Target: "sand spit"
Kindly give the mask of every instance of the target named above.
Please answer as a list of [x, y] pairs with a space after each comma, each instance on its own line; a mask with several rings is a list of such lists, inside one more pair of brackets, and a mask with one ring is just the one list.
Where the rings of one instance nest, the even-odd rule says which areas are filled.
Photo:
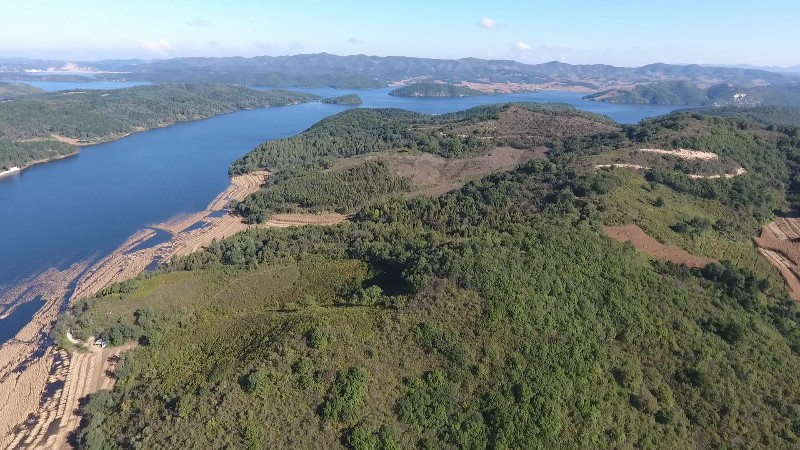
[[673, 156], [684, 159], [716, 160], [720, 157], [715, 153], [680, 148], [676, 150], [650, 149], [639, 149], [640, 152], [651, 153]]
[[[0, 295], [0, 314], [7, 315], [22, 303], [41, 297], [46, 303], [16, 337], [0, 347], [0, 448], [65, 448], [67, 435], [79, 425], [80, 418], [74, 414], [80, 398], [98, 390], [113, 387], [113, 379], [104, 374], [115, 365], [115, 357], [128, 347], [103, 349], [89, 345], [89, 351], [69, 353], [54, 348], [48, 337], [52, 324], [65, 302], [92, 295], [109, 284], [136, 276], [155, 260], [166, 261], [174, 255], [185, 255], [208, 245], [215, 239], [221, 239], [247, 229], [248, 225], [236, 216], [209, 217], [215, 212], [223, 210], [231, 200], [242, 200], [262, 186], [268, 173], [261, 172], [233, 178], [229, 187], [213, 200], [206, 211], [177, 217], [165, 223], [138, 231], [113, 252], [90, 267], [88, 261], [78, 263], [64, 271], [51, 269], [11, 287]], [[156, 228], [168, 231], [174, 235], [169, 242], [133, 251], [156, 234]], [[183, 231], [200, 220], [208, 225], [188, 232]]]
[[180, 214], [163, 223], [150, 225], [151, 228], [166, 231], [172, 234], [177, 234], [202, 220], [208, 215], [210, 211], [207, 210], [195, 213]]
[[249, 195], [257, 191], [265, 182], [270, 173], [266, 171], [260, 171], [244, 175], [234, 176], [231, 180], [231, 184], [210, 203], [206, 209], [210, 211], [216, 211], [224, 209], [232, 200], [238, 201], [242, 201]]

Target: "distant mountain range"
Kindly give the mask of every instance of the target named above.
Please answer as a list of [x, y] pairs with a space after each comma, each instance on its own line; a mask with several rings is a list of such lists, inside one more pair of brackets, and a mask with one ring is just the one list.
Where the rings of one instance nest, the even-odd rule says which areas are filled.
[[[213, 82], [260, 86], [372, 88], [404, 83], [409, 81], [438, 80], [456, 84], [464, 82], [481, 83], [489, 86], [515, 84], [517, 90], [554, 89], [569, 89], [593, 91], [671, 80], [680, 80], [707, 86], [722, 83], [730, 83], [746, 87], [765, 85], [789, 84], [798, 81], [796, 76], [758, 69], [734, 67], [706, 67], [698, 65], [676, 65], [657, 63], [635, 68], [627, 68], [601, 64], [577, 65], [555, 62], [531, 65], [509, 60], [487, 60], [475, 58], [452, 60], [393, 56], [385, 57], [361, 55], [340, 56], [321, 53], [286, 56], [277, 56], [201, 58], [179, 58], [149, 61], [129, 60], [113, 60], [73, 62], [79, 67], [102, 72], [125, 72], [94, 74], [95, 78], [114, 80], [120, 79], [156, 82]], [[61, 74], [47, 73], [30, 74], [30, 70], [46, 71], [67, 67], [67, 61], [16, 59], [0, 59], [0, 79], [18, 79], [33, 76], [57, 79]]]
[[800, 65], [796, 65], [787, 67], [771, 66], [760, 66], [744, 64], [737, 64], [731, 65], [724, 64], [720, 65], [703, 65], [706, 67], [713, 67], [736, 68], [745, 69], [762, 70], [779, 73], [796, 74], [800, 75]]

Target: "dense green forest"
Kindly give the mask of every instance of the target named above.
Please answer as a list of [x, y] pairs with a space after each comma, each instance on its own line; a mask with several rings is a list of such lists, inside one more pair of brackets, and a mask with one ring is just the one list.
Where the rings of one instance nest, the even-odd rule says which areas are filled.
[[671, 81], [645, 85], [639, 85], [630, 90], [608, 90], [585, 96], [584, 99], [597, 100], [616, 103], [639, 104], [688, 105], [705, 105], [711, 102], [705, 90], [699, 88], [693, 84], [685, 81]]
[[350, 105], [359, 105], [363, 103], [363, 100], [356, 94], [345, 94], [345, 95], [333, 97], [324, 98], [320, 101], [323, 103], [329, 104]]
[[314, 95], [281, 90], [259, 91], [241, 87], [207, 84], [141, 86], [115, 90], [77, 90], [31, 95], [0, 103], [0, 165], [23, 166], [32, 162], [76, 152], [76, 148], [56, 141], [53, 135], [76, 139], [81, 143], [99, 143], [119, 138], [135, 131], [169, 125], [177, 122], [200, 119], [244, 109], [293, 104], [319, 98]]
[[0, 138], [0, 170], [4, 170], [12, 167], [23, 167], [29, 165], [34, 162], [51, 160], [66, 156], [73, 155], [77, 153], [75, 146], [54, 140], [46, 140], [22, 142]]
[[[500, 105], [433, 117], [397, 110], [351, 110], [325, 120], [296, 137], [263, 144], [231, 167], [231, 174], [266, 167], [281, 179], [254, 196], [280, 203], [313, 204], [321, 209], [353, 208], [353, 221], [331, 227], [255, 228], [180, 259], [155, 273], [107, 288], [60, 317], [55, 330], [57, 339], [69, 327], [79, 338], [97, 334], [115, 345], [136, 338], [143, 346], [123, 356], [115, 389], [93, 394], [82, 408], [85, 420], [74, 440], [80, 448], [349, 448], [353, 449], [552, 448], [717, 448], [788, 449], [800, 446], [800, 307], [788, 296], [778, 275], [755, 250], [750, 239], [774, 211], [797, 205], [800, 147], [798, 128], [771, 128], [746, 117], [720, 117], [682, 112], [625, 126], [562, 106]], [[366, 162], [334, 170], [357, 155], [414, 149], [456, 159], [495, 145], [550, 149], [548, 159], [529, 162], [507, 172], [492, 174], [438, 197], [408, 197], [387, 166]], [[735, 179], [691, 179], [681, 164], [645, 173], [625, 169], [595, 170], [597, 159], [643, 147], [707, 150], [734, 160], [749, 172]], [[636, 224], [660, 241], [718, 261], [698, 270], [652, 259], [603, 235], [602, 225]], [[371, 179], [396, 180], [397, 188], [370, 192]]]
[[794, 84], [749, 87], [737, 86], [728, 83], [718, 84], [705, 88], [701, 88], [687, 81], [665, 81], [651, 84], [639, 85], [629, 90], [612, 89], [585, 96], [584, 99], [616, 103], [637, 104], [683, 105], [700, 106], [717, 106], [721, 107], [734, 106], [744, 107], [771, 106], [800, 107], [800, 85]]
[[788, 127], [800, 127], [800, 107], [780, 106], [742, 107], [728, 106], [730, 107], [716, 107], [694, 108], [689, 111], [706, 115], [714, 115], [721, 116], [746, 117], [766, 125]]
[[44, 92], [40, 89], [23, 83], [0, 82], [0, 102], [12, 99], [17, 97]]
[[447, 83], [425, 82], [419, 82], [410, 84], [395, 89], [389, 92], [389, 95], [404, 97], [456, 97], [475, 96], [486, 95], [478, 90], [463, 86], [459, 86]]

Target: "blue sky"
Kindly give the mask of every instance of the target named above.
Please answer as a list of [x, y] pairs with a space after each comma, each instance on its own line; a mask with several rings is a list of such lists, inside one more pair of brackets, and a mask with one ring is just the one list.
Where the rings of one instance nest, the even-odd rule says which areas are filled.
[[103, 0], [37, 0], [3, 5], [3, 24], [0, 28], [0, 57], [22, 57], [85, 60], [112, 58], [165, 58], [181, 56], [248, 56], [327, 52], [337, 54], [399, 55], [444, 58], [472, 57], [517, 60], [531, 64], [556, 60], [575, 64], [598, 63], [635, 66], [656, 62], [712, 64], [740, 64], [788, 66], [800, 64], [800, 28], [795, 24], [800, 14], [800, 3], [796, 0], [766, 0], [758, 2], [735, 0], [612, 1], [472, 1], [408, 0], [401, 2], [370, 1], [254, 0]]

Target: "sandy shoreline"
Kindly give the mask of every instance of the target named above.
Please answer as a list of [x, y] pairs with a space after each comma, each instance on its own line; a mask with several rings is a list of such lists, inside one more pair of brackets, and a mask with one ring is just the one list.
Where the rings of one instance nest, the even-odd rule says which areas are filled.
[[20, 171], [21, 169], [17, 165], [6, 170], [0, 171], [0, 177], [1, 177], [15, 173]]
[[[67, 352], [55, 348], [47, 337], [53, 323], [66, 300], [71, 303], [80, 298], [92, 295], [111, 283], [133, 278], [146, 269], [154, 260], [166, 262], [174, 256], [184, 256], [211, 244], [215, 240], [226, 238], [251, 227], [286, 227], [308, 225], [333, 225], [349, 219], [342, 214], [278, 214], [262, 225], [245, 224], [240, 217], [221, 213], [231, 200], [241, 200], [259, 189], [269, 176], [269, 172], [257, 172], [232, 178], [229, 186], [209, 203], [204, 211], [179, 215], [164, 223], [151, 225], [135, 233], [109, 255], [90, 265], [89, 261], [77, 263], [64, 271], [49, 269], [13, 287], [0, 296], [0, 308], [6, 306], [5, 314], [20, 304], [41, 296], [46, 302], [30, 323], [13, 339], [0, 347], [0, 448], [69, 448], [66, 436], [80, 424], [80, 417], [75, 414], [80, 399], [98, 390], [113, 387], [114, 379], [105, 373], [113, 369], [117, 356], [131, 346], [102, 349], [89, 344], [88, 351]], [[163, 230], [172, 234], [170, 241], [133, 251], [156, 235], [156, 230]], [[60, 385], [53, 392], [47, 393], [48, 387]]]
[[[102, 375], [110, 363], [110, 357], [121, 352], [121, 348], [111, 348], [101, 354], [90, 352], [66, 352], [54, 348], [48, 337], [53, 322], [64, 304], [94, 293], [111, 283], [135, 277], [155, 259], [166, 261], [174, 255], [186, 255], [218, 239], [230, 236], [248, 228], [241, 218], [229, 215], [214, 217], [232, 200], [240, 200], [259, 189], [269, 175], [265, 171], [232, 178], [230, 185], [212, 201], [207, 210], [177, 217], [171, 221], [140, 230], [109, 255], [90, 266], [89, 261], [80, 262], [63, 271], [50, 269], [12, 286], [0, 295], [0, 308], [5, 307], [4, 314], [10, 313], [18, 305], [41, 297], [46, 303], [13, 339], [0, 347], [0, 448], [65, 448], [67, 434], [78, 426], [80, 418], [72, 413], [77, 408], [79, 399], [101, 388], [110, 388], [114, 379]], [[134, 252], [130, 251], [156, 235], [155, 229], [167, 230], [173, 235], [170, 241]], [[202, 220], [208, 225], [189, 231], [184, 230]], [[47, 393], [48, 384], [53, 392]]]

